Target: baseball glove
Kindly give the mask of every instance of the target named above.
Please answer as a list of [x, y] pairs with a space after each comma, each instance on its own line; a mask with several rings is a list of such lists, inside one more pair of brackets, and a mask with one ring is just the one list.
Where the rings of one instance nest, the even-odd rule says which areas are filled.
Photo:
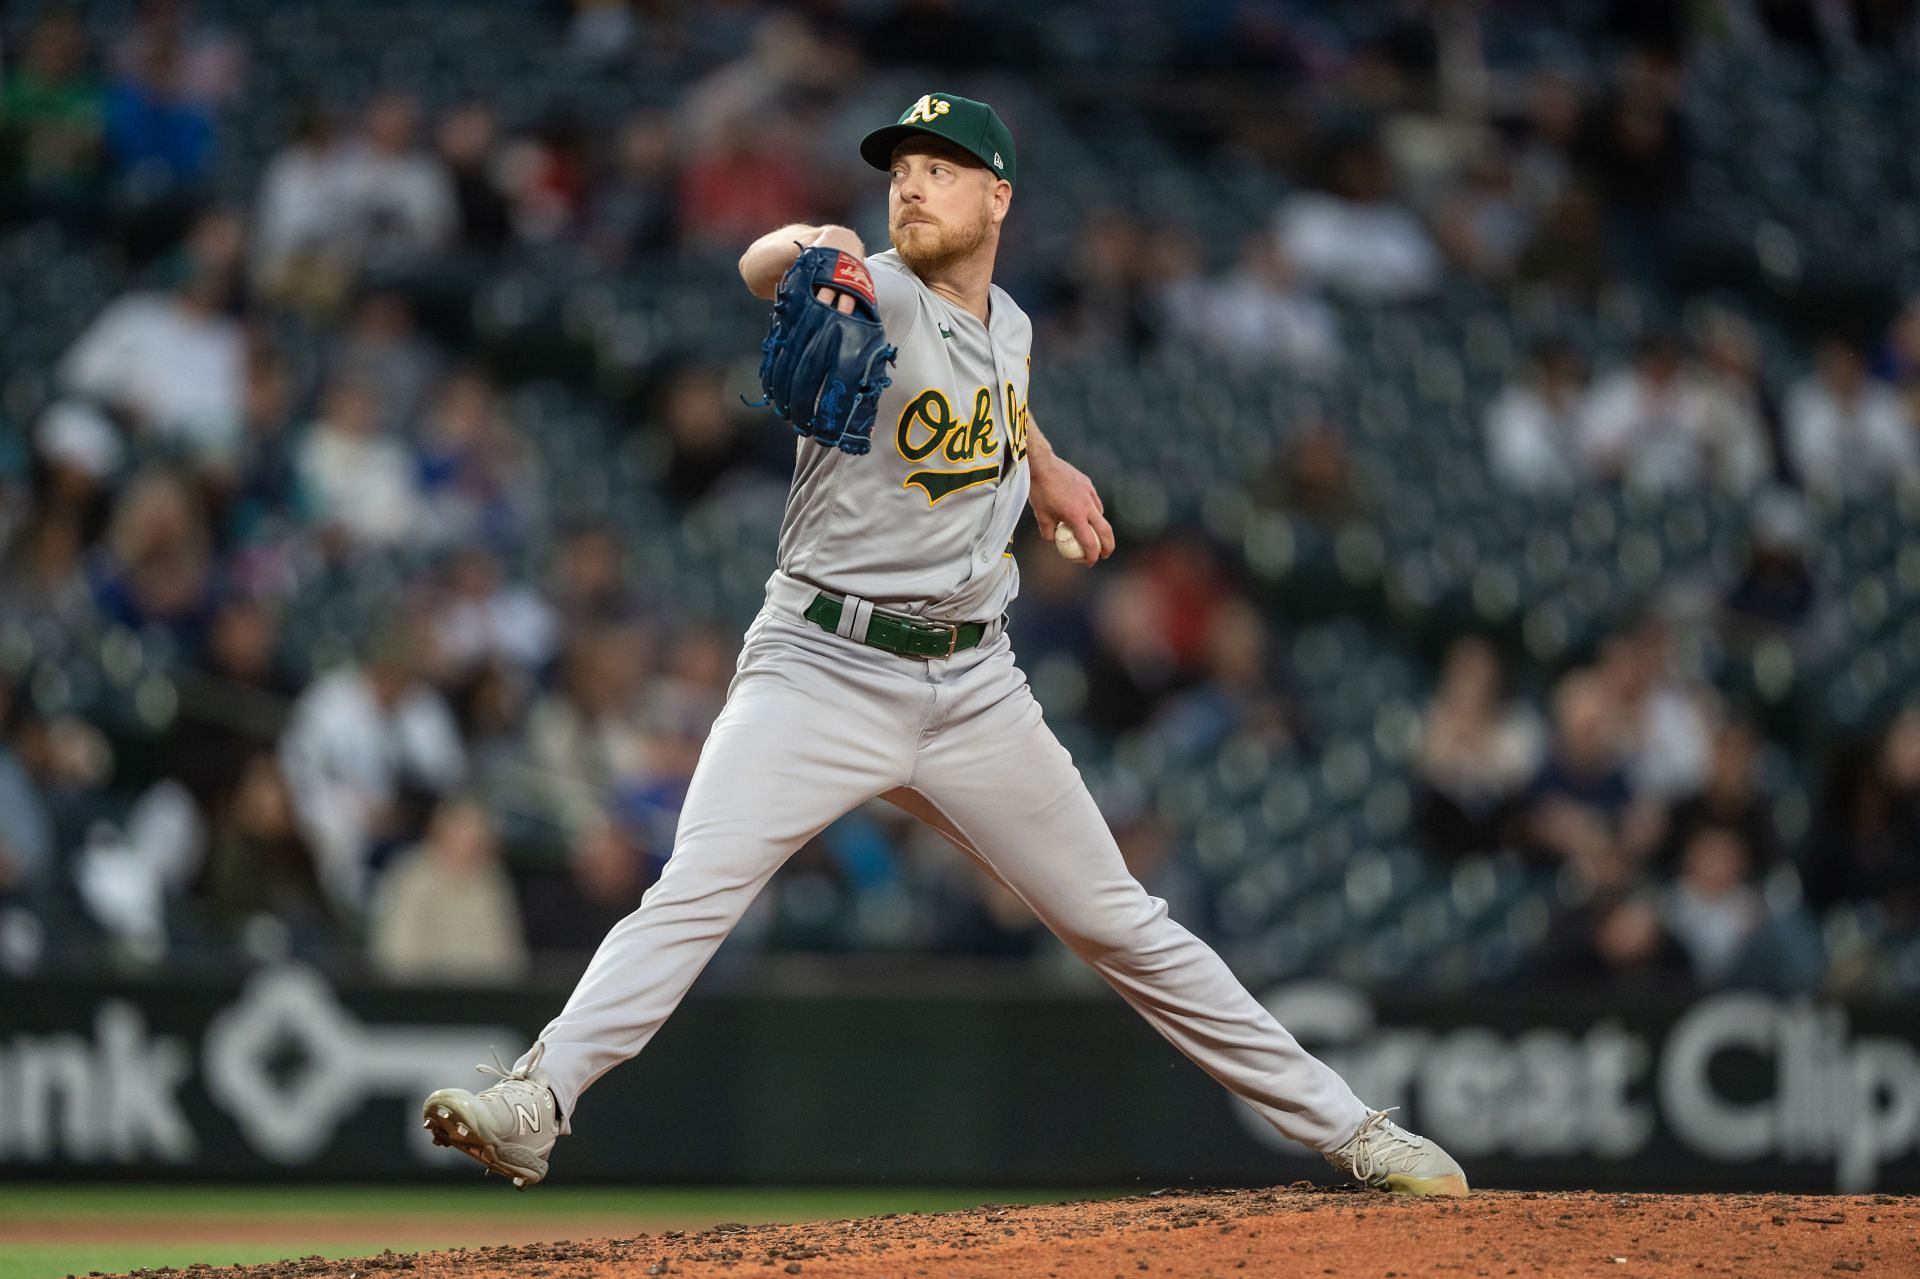
[[[898, 349], [886, 343], [871, 276], [859, 258], [828, 247], [803, 247], [778, 287], [759, 374], [765, 400], [803, 436], [852, 454], [867, 454], [880, 394], [893, 380], [883, 370], [894, 361]], [[854, 299], [852, 313], [845, 313], [816, 295], [821, 287]]]

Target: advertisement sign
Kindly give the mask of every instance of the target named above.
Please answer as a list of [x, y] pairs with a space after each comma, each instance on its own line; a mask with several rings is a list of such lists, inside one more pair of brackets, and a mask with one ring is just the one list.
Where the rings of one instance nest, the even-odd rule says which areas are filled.
[[[1282, 1140], [1105, 992], [983, 998], [976, 994], [792, 996], [734, 990], [694, 996], [642, 1057], [605, 1077], [583, 1100], [555, 1164], [564, 1180], [1065, 1186], [1260, 1184], [1330, 1174], [1316, 1157]], [[1920, 1011], [1726, 992], [1654, 1007], [1567, 996], [1431, 1002], [1379, 998], [1341, 983], [1303, 981], [1267, 993], [1268, 1008], [1365, 1098], [1446, 1145], [1482, 1186], [1920, 1191]], [[337, 987], [312, 970], [291, 966], [257, 971], [239, 985], [0, 983], [0, 1178], [407, 1180], [473, 1176], [475, 1167], [419, 1130], [418, 1100], [437, 1086], [484, 1086], [475, 1063], [515, 1058], [564, 998], [564, 990], [489, 992]]]

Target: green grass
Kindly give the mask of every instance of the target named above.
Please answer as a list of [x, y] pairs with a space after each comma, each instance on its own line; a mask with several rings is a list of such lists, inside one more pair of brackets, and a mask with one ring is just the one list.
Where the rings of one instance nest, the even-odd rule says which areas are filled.
[[386, 1247], [402, 1253], [452, 1245], [454, 1241], [442, 1239], [399, 1243], [386, 1240], [359, 1246], [336, 1244], [306, 1246], [240, 1245], [201, 1247], [173, 1245], [10, 1245], [0, 1241], [0, 1279], [61, 1279], [65, 1275], [85, 1276], [91, 1271], [113, 1274], [162, 1266], [185, 1267], [197, 1261], [216, 1265], [251, 1264], [315, 1255], [344, 1258], [376, 1254]]
[[[1101, 1197], [1122, 1192], [933, 1190], [919, 1189], [544, 1188], [520, 1195], [492, 1183], [469, 1187], [316, 1187], [8, 1186], [0, 1189], [0, 1279], [44, 1279], [167, 1265], [251, 1263], [311, 1255], [340, 1257], [460, 1246], [462, 1220], [538, 1222], [542, 1238], [570, 1238], [577, 1223], [631, 1222], [632, 1232], [704, 1226], [727, 1220], [755, 1223], [833, 1219], [896, 1212], [953, 1210], [990, 1202], [1044, 1202]], [[284, 1242], [217, 1244], [140, 1243], [136, 1236], [141, 1222], [168, 1223], [201, 1217], [283, 1219], [289, 1224]], [[72, 1242], [12, 1243], [10, 1225], [70, 1220], [76, 1226]], [[114, 1222], [112, 1239], [88, 1241], [87, 1222]], [[302, 1240], [298, 1223], [304, 1218], [327, 1223], [323, 1234]], [[337, 1224], [360, 1216], [370, 1219], [364, 1240]], [[413, 1220], [401, 1238], [387, 1232], [400, 1213]]]

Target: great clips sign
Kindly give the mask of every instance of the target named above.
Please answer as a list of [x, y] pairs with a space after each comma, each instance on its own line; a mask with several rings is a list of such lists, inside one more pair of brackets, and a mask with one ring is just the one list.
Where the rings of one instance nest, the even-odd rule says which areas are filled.
[[[1854, 1192], [1876, 1189], [1891, 1180], [1912, 1188], [1920, 1142], [1920, 1010], [1880, 1009], [1861, 1025], [1840, 1005], [1739, 992], [1717, 994], [1669, 1009], [1647, 1010], [1580, 999], [1556, 999], [1546, 1008], [1516, 1007], [1491, 996], [1477, 1012], [1451, 1005], [1409, 1018], [1405, 1006], [1379, 1010], [1361, 991], [1339, 984], [1302, 981], [1271, 992], [1265, 1004], [1303, 1043], [1342, 1074], [1371, 1105], [1403, 1107], [1409, 1125], [1436, 1138], [1467, 1165], [1585, 1164], [1610, 1183], [1609, 1169], [1644, 1168], [1646, 1182], [1664, 1184], [1698, 1169], [1723, 1169], [1729, 1184], [1779, 1185], [1784, 1165], [1831, 1170], [1828, 1188]], [[1251, 1111], [1241, 1110], [1246, 1129], [1260, 1141], [1285, 1146]]]
[[[556, 1158], [555, 1180], [968, 1185], [1231, 1185], [1331, 1176], [1319, 1158], [1285, 1143], [1104, 991], [1037, 994], [1016, 980], [997, 998], [978, 984], [946, 994], [918, 977], [915, 989], [845, 996], [768, 994], [749, 985], [699, 990], [640, 1059], [612, 1072], [588, 1093]], [[1381, 999], [1340, 983], [1298, 982], [1269, 991], [1266, 1002], [1285, 1026], [1350, 1080], [1362, 1097], [1447, 1145], [1483, 1187], [1920, 1190], [1920, 1006], [1854, 1006], [1733, 992], [1656, 1006], [1568, 995], [1441, 1001]], [[260, 970], [238, 985], [0, 983], [0, 1178], [413, 1179], [476, 1176], [467, 1160], [431, 1146], [418, 1126], [418, 1099], [439, 1086], [482, 1083], [474, 1063], [515, 1057], [566, 997], [564, 988], [464, 994], [335, 985], [308, 968]]]

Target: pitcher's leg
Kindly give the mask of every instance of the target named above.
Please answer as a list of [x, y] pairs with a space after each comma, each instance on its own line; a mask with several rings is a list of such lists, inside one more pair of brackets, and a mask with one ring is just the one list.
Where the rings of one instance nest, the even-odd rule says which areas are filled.
[[1025, 686], [1019, 686], [991, 709], [943, 732], [922, 750], [910, 787], [936, 809], [935, 824], [977, 856], [1170, 1042], [1266, 1118], [1282, 1134], [1320, 1152], [1338, 1148], [1357, 1132], [1369, 1113], [1342, 1078], [1303, 1048], [1241, 984], [1213, 950], [1167, 916], [1165, 902], [1150, 896], [1128, 871], [1119, 849], [1070, 758], [1048, 729]]
[[579, 1095], [606, 1071], [640, 1052], [674, 1009], [764, 884], [797, 848], [843, 813], [902, 779], [908, 766], [912, 730], [919, 726], [888, 690], [871, 685], [875, 671], [835, 670], [830, 655], [797, 649], [789, 652], [749, 653], [701, 754], [684, 803], [672, 856], [639, 907], [608, 932], [564, 1008], [541, 1034], [545, 1068], [566, 1128]]

